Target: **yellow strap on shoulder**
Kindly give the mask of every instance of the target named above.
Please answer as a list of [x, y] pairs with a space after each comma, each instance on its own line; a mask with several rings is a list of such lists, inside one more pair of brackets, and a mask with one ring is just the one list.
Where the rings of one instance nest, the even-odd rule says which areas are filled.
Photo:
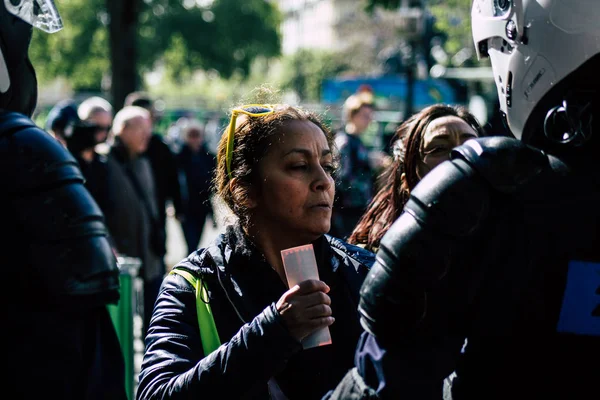
[[181, 276], [193, 286], [195, 291], [197, 316], [204, 355], [206, 356], [216, 349], [221, 345], [211, 308], [209, 303], [209, 299], [207, 291], [201, 280], [190, 272], [184, 269], [175, 267], [171, 270], [171, 274], [175, 273]]

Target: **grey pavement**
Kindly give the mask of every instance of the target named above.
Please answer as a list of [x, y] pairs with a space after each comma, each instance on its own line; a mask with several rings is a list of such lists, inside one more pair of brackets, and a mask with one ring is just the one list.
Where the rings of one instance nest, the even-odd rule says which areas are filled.
[[[167, 253], [165, 257], [165, 262], [169, 269], [181, 260], [188, 255], [182, 229], [180, 223], [174, 216], [174, 210], [168, 207], [167, 214]], [[198, 248], [205, 247], [219, 234], [223, 232], [225, 224], [229, 223], [232, 219], [230, 211], [221, 203], [216, 200], [212, 200], [213, 208], [215, 211], [215, 219], [218, 221], [216, 229], [208, 218], [201, 238]]]

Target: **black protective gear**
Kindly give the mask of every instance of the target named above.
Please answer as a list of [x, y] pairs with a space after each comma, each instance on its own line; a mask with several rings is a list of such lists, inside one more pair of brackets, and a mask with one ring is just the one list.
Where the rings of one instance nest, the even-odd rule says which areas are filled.
[[71, 99], [66, 99], [55, 104], [49, 112], [46, 120], [45, 131], [62, 132], [68, 127], [80, 121], [77, 110], [78, 106], [76, 102]]
[[[2, 225], [5, 238], [2, 242], [3, 252], [7, 265], [15, 267], [14, 273], [19, 277], [12, 286], [15, 290], [14, 297], [9, 296], [7, 302], [18, 301], [22, 308], [23, 302], [31, 301], [34, 308], [75, 307], [86, 307], [100, 304], [115, 303], [119, 297], [119, 273], [115, 257], [108, 240], [102, 214], [97, 205], [83, 185], [84, 181], [76, 160], [51, 136], [35, 126], [31, 120], [20, 114], [0, 111], [0, 167], [1, 175], [0, 184], [5, 193], [0, 201], [6, 214]], [[35, 295], [22, 298], [17, 294], [31, 291]]]
[[[410, 391], [411, 386], [428, 382], [435, 388], [453, 371], [457, 373], [452, 390], [455, 399], [540, 398], [545, 393], [576, 399], [586, 398], [586, 390], [592, 390], [600, 372], [600, 321], [594, 315], [596, 286], [600, 284], [600, 250], [598, 239], [600, 192], [600, 177], [596, 169], [574, 170], [558, 159], [510, 138], [491, 137], [471, 140], [453, 150], [452, 160], [442, 164], [427, 175], [413, 191], [403, 213], [382, 239], [376, 261], [362, 287], [359, 309], [363, 326], [378, 342], [366, 341], [366, 346], [375, 345], [393, 354], [395, 375], [389, 370], [388, 382], [405, 384], [402, 390]], [[405, 360], [419, 360], [421, 369]], [[370, 354], [364, 347], [359, 353]], [[467, 345], [460, 351], [466, 337]]]
[[0, 204], [2, 214], [0, 250], [5, 277], [1, 298], [6, 313], [3, 321], [10, 342], [4, 357], [10, 366], [6, 380], [17, 398], [33, 398], [54, 397], [64, 399], [126, 399], [124, 362], [116, 332], [106, 306], [119, 301], [119, 272], [115, 256], [109, 244], [102, 214], [83, 184], [83, 179], [76, 160], [51, 136], [34, 125], [31, 120], [22, 114], [0, 110], [0, 185], [3, 189]]
[[[0, 78], [0, 109], [19, 112], [31, 117], [37, 101], [37, 81], [35, 71], [28, 57], [28, 50], [33, 27], [26, 22], [8, 12], [5, 7], [4, 1], [0, 1], [0, 69], [3, 69], [5, 63], [8, 79], [6, 83], [1, 75]], [[3, 90], [4, 85], [8, 85], [7, 90]]]

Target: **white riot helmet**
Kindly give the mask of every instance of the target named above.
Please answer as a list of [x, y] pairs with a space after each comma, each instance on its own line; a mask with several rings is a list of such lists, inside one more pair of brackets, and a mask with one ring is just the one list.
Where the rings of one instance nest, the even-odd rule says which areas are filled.
[[505, 114], [510, 129], [516, 138], [523, 139], [523, 129], [535, 106], [551, 88], [595, 55], [600, 54], [600, 0], [473, 0], [472, 9], [472, 32], [478, 58], [490, 57], [499, 98], [501, 111]]

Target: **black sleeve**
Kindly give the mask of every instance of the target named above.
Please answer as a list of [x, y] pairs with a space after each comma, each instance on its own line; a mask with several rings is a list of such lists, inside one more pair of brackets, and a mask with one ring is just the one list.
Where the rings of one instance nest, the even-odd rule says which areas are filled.
[[203, 353], [195, 309], [195, 297], [193, 289], [182, 277], [175, 275], [167, 275], [156, 304], [146, 342], [146, 350], [140, 374], [140, 380], [137, 395], [137, 399], [166, 399], [212, 398], [237, 399], [265, 388], [269, 379], [292, 354], [300, 350], [301, 346], [280, 322], [278, 314], [273, 303], [250, 322], [243, 325], [232, 338], [221, 338], [222, 345], [206, 357]]

